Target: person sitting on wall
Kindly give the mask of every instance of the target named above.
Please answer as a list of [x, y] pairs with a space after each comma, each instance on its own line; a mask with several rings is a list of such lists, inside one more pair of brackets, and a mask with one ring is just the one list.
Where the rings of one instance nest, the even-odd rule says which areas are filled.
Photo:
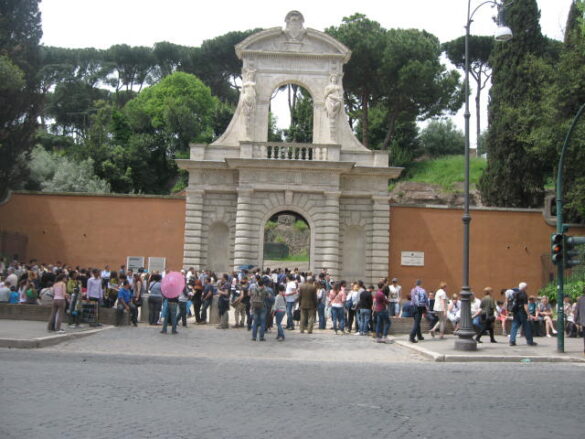
[[126, 278], [118, 290], [117, 298], [116, 321], [116, 326], [120, 326], [125, 312], [126, 312], [130, 315], [131, 321], [134, 326], [137, 326], [137, 309], [134, 303], [132, 303], [132, 294], [128, 280]]
[[552, 320], [553, 315], [551, 306], [549, 302], [548, 297], [544, 296], [539, 306], [537, 311], [539, 320], [544, 321], [545, 326], [546, 336], [550, 338], [551, 336], [550, 332], [556, 335], [557, 333]]
[[458, 299], [458, 295], [454, 294], [448, 306], [448, 312], [447, 317], [451, 322], [454, 328], [454, 332], [459, 330], [459, 324], [461, 316], [461, 307], [460, 302]]
[[10, 288], [5, 286], [5, 282], [0, 282], [0, 303], [9, 303], [10, 295]]
[[11, 286], [10, 289], [9, 303], [12, 304], [19, 304], [20, 302], [20, 295], [15, 286]]

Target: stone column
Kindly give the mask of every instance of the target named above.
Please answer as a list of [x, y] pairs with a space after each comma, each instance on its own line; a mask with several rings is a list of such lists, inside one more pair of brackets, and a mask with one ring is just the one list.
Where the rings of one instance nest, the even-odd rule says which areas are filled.
[[[340, 272], [339, 265], [339, 208], [340, 210], [339, 202], [340, 192], [325, 192], [324, 195], [325, 200], [322, 208], [320, 211], [323, 219], [320, 223], [321, 226], [317, 235], [317, 239], [320, 250], [320, 257], [322, 266], [327, 268], [328, 272], [337, 280]], [[315, 267], [317, 270], [322, 267]]]
[[234, 266], [237, 267], [241, 265], [252, 264], [256, 264], [258, 259], [257, 249], [258, 243], [258, 237], [256, 233], [258, 226], [255, 222], [253, 207], [253, 191], [250, 189], [238, 189], [238, 196], [236, 218], [235, 243], [234, 250]]
[[371, 250], [371, 257], [370, 276], [371, 280], [375, 285], [380, 279], [388, 276], [389, 250], [389, 227], [390, 223], [389, 212], [389, 202], [387, 196], [372, 196], [372, 229], [370, 246]]
[[184, 240], [184, 253], [183, 266], [186, 270], [190, 267], [194, 267], [198, 270], [203, 269], [204, 259], [202, 249], [203, 244], [202, 229], [203, 222], [202, 217], [203, 213], [204, 191], [198, 190], [191, 190], [187, 189], [186, 210], [185, 231]]

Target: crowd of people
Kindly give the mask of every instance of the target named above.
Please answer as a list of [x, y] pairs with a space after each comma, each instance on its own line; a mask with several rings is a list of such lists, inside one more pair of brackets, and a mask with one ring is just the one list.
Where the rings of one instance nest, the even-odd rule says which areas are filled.
[[[95, 310], [92, 325], [99, 325], [99, 307], [116, 308], [116, 325], [126, 318], [136, 327], [140, 308], [151, 326], [161, 325], [161, 333], [167, 333], [169, 325], [174, 335], [180, 322], [186, 328], [188, 317], [193, 317], [197, 325], [207, 324], [212, 311], [219, 315], [218, 329], [229, 329], [230, 309], [234, 317], [233, 328], [248, 328], [252, 340], [264, 341], [266, 332], [276, 326], [276, 340], [285, 341], [285, 330], [294, 330], [297, 323], [301, 333], [312, 333], [315, 325], [321, 330], [326, 329], [328, 320], [335, 334], [373, 335], [377, 343], [387, 343], [392, 316], [409, 317], [414, 319], [409, 339], [413, 344], [423, 340], [422, 318], [428, 320], [431, 337], [445, 338], [448, 320], [456, 332], [459, 328], [461, 317], [461, 299], [455, 294], [449, 296], [447, 283], [441, 282], [436, 290], [427, 292], [418, 279], [409, 293], [403, 293], [397, 278], [380, 280], [377, 285], [366, 285], [362, 280], [349, 283], [344, 280], [336, 281], [324, 270], [317, 275], [286, 269], [268, 270], [240, 270], [218, 276], [209, 270], [197, 271], [193, 268], [183, 271], [186, 286], [178, 298], [165, 298], [162, 285], [165, 273], [149, 273], [143, 269], [134, 270], [121, 266], [119, 270], [72, 267], [62, 264], [22, 264], [15, 261], [9, 264], [2, 261], [0, 265], [0, 302], [50, 305], [52, 310], [48, 326], [49, 331], [63, 332], [62, 323], [66, 317], [70, 327], [80, 327], [83, 304], [91, 304]], [[508, 343], [514, 346], [520, 329], [529, 345], [535, 345], [533, 336], [551, 336], [556, 334], [553, 311], [547, 297], [528, 296], [526, 283], [521, 282], [517, 288], [500, 290], [501, 300], [496, 299], [490, 286], [485, 288], [481, 299], [472, 295], [470, 301], [472, 324], [476, 334], [475, 339], [479, 344], [483, 335], [488, 334], [491, 342], [495, 344], [494, 326], [500, 324], [505, 336], [508, 320], [512, 321]], [[565, 328], [569, 337], [585, 336], [585, 295], [575, 303], [566, 296], [564, 305]]]

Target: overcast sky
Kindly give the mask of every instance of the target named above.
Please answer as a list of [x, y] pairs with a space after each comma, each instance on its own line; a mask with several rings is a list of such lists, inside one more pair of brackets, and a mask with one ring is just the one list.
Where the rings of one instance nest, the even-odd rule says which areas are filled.
[[[468, 0], [338, 0], [334, 2], [311, 0], [254, 0], [242, 1], [224, 0], [208, 1], [186, 0], [101, 0], [97, 2], [86, 0], [42, 0], [40, 6], [42, 14], [43, 36], [42, 43], [46, 45], [75, 48], [86, 47], [107, 48], [115, 44], [151, 46], [156, 42], [165, 41], [188, 46], [199, 46], [203, 41], [232, 31], [283, 26], [285, 14], [291, 10], [298, 10], [304, 15], [306, 27], [322, 30], [330, 26], [338, 26], [343, 18], [357, 12], [364, 13], [368, 18], [378, 21], [384, 28], [412, 28], [423, 29], [435, 35], [443, 42], [456, 38], [464, 33]], [[561, 40], [571, 0], [537, 0], [541, 13], [541, 27], [544, 35]], [[495, 10], [486, 5], [479, 9], [471, 28], [472, 34], [493, 34], [496, 26], [491, 19]], [[455, 120], [460, 127], [463, 123], [462, 115], [456, 115]], [[472, 7], [480, 4], [482, 0], [472, 0]], [[476, 117], [472, 113], [472, 127]]]

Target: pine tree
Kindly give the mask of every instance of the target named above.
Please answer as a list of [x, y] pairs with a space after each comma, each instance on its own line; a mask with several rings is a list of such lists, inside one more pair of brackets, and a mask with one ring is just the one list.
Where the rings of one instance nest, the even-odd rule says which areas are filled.
[[38, 86], [39, 54], [39, 45], [42, 34], [39, 7], [39, 0], [0, 0], [0, 201], [4, 198], [11, 187], [15, 187], [24, 179], [26, 154], [32, 149], [41, 101]]
[[494, 206], [519, 207], [537, 207], [542, 206], [544, 195], [544, 172], [542, 159], [533, 150], [530, 140], [530, 134], [537, 120], [532, 116], [542, 96], [543, 75], [535, 73], [545, 51], [546, 42], [541, 32], [539, 23], [540, 13], [535, 0], [516, 0], [507, 4], [504, 16], [507, 25], [511, 28], [514, 35], [513, 39], [504, 43], [496, 43], [490, 61], [493, 71], [488, 112], [489, 128], [486, 144], [488, 155], [488, 166], [480, 182], [483, 203]]

